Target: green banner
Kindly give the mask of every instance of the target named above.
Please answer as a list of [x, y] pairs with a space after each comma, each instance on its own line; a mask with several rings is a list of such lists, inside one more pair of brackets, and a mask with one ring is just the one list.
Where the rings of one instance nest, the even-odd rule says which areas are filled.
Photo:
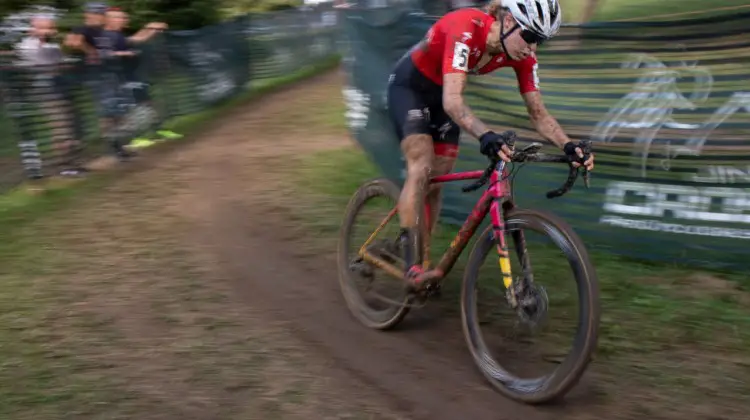
[[[747, 87], [750, 46], [745, 33], [750, 22], [750, 13], [735, 14], [678, 21], [607, 23], [563, 27], [562, 34], [538, 50], [542, 94], [547, 107], [573, 139], [593, 139], [598, 162], [589, 191], [579, 185], [564, 197], [549, 201], [543, 194], [563, 183], [567, 169], [550, 165], [525, 165], [516, 176], [515, 196], [521, 206], [545, 208], [565, 217], [592, 247], [605, 248], [619, 254], [665, 261], [683, 261], [744, 270], [745, 250], [750, 244], [750, 91]], [[386, 175], [400, 183], [403, 179], [403, 162], [385, 104], [385, 90], [391, 67], [404, 52], [420, 39], [435, 19], [409, 9], [391, 7], [376, 9], [349, 9], [343, 23], [348, 41], [345, 56], [349, 78], [345, 90], [350, 128], [358, 141]], [[466, 94], [468, 103], [483, 120], [497, 130], [515, 129], [524, 141], [542, 141], [549, 152], [558, 152], [533, 131], [512, 70], [506, 68], [491, 75], [470, 78]], [[458, 223], [466, 217], [477, 195], [460, 193], [460, 184], [446, 186], [444, 219]], [[463, 137], [457, 170], [480, 169], [486, 164], [475, 139]]]

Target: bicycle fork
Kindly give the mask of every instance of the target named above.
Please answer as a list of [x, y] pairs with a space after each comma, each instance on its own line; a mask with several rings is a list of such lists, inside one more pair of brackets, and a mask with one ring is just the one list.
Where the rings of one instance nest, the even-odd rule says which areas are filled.
[[505, 190], [509, 185], [500, 179], [504, 173], [505, 162], [499, 161], [491, 179], [491, 192], [493, 199], [490, 208], [490, 214], [494, 236], [497, 241], [497, 249], [499, 257], [499, 264], [508, 301], [512, 308], [517, 309], [519, 302], [519, 297], [526, 287], [527, 279], [527, 274], [530, 274], [530, 268], [523, 231], [514, 231], [512, 235], [516, 251], [520, 258], [523, 269], [523, 275], [521, 281], [513, 282], [510, 259], [505, 234], [505, 221], [504, 212], [513, 208], [512, 201], [505, 202], [501, 199], [510, 193]]

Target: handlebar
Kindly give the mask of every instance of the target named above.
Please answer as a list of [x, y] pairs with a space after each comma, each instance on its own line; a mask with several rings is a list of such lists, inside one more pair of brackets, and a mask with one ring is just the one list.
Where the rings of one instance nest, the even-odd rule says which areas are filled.
[[[533, 143], [518, 151], [514, 150], [511, 156], [511, 162], [536, 162], [559, 163], [567, 163], [569, 166], [569, 171], [567, 179], [563, 185], [559, 188], [546, 193], [546, 197], [550, 199], [559, 197], [567, 193], [574, 185], [579, 174], [579, 169], [583, 170], [583, 175], [585, 186], [588, 190], [590, 186], [588, 170], [583, 167], [574, 167], [572, 163], [567, 155], [550, 155], [538, 153], [542, 146], [540, 143]], [[480, 178], [476, 181], [461, 188], [463, 192], [471, 192], [480, 188], [488, 182], [492, 174], [496, 169], [500, 171], [504, 168], [504, 162], [498, 158], [492, 158], [490, 163]], [[581, 142], [584, 155], [584, 161], [588, 158], [592, 150], [591, 141], [587, 140]], [[506, 143], [512, 150], [515, 144], [515, 138], [511, 138]]]

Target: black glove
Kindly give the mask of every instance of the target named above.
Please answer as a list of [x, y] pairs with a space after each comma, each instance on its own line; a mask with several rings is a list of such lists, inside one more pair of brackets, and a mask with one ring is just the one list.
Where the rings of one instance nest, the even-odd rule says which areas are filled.
[[497, 158], [502, 146], [505, 145], [512, 147], [515, 141], [515, 137], [516, 135], [514, 131], [506, 131], [500, 134], [490, 131], [481, 136], [479, 139], [480, 143], [480, 152], [484, 155], [490, 158]]
[[[591, 147], [590, 143], [586, 142], [580, 142], [576, 143], [572, 141], [564, 144], [563, 151], [568, 157], [570, 162], [577, 162], [582, 164], [588, 159], [591, 152]], [[577, 148], [581, 148], [584, 155], [583, 158], [579, 157], [575, 150]]]

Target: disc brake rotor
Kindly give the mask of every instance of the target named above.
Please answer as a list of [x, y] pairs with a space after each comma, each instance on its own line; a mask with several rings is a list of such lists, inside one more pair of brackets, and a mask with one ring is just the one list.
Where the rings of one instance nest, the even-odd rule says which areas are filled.
[[534, 284], [526, 289], [520, 298], [517, 312], [521, 321], [531, 327], [538, 327], [546, 320], [548, 312], [548, 296], [545, 289], [541, 286]]

